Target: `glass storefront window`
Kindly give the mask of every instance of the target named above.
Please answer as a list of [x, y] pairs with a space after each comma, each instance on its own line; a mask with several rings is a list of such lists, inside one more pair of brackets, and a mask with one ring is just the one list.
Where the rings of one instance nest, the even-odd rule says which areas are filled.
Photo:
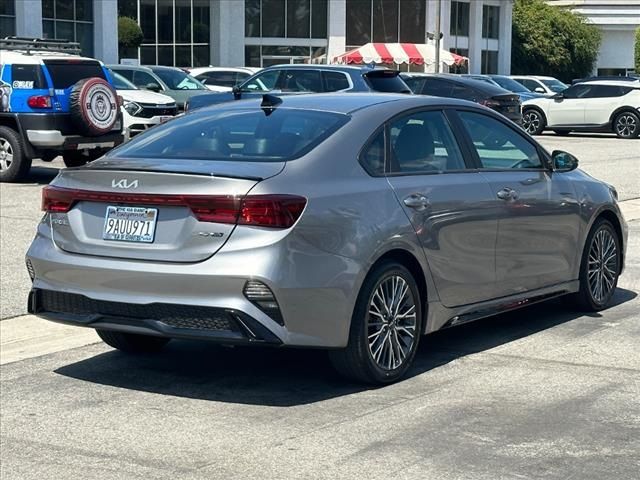
[[282, 0], [262, 0], [262, 36], [267, 37], [285, 37], [285, 2]]
[[398, 41], [398, 25], [399, 3], [397, 0], [373, 0], [373, 41], [385, 43]]
[[[206, 66], [210, 64], [210, 0], [118, 0], [118, 8], [120, 16], [126, 12], [140, 23], [144, 38], [138, 54], [140, 63], [144, 65], [162, 65], [188, 67]], [[138, 19], [138, 10], [140, 14]]]
[[16, 31], [15, 22], [16, 24], [15, 13], [15, 0], [2, 0], [0, 3], [0, 38], [4, 38], [6, 36], [11, 36], [15, 35]]
[[311, 0], [311, 38], [320, 38], [325, 39], [327, 36], [327, 23], [328, 7], [327, 0]]
[[498, 52], [496, 51], [483, 50], [481, 53], [481, 74], [498, 74]]
[[346, 45], [361, 46], [367, 43], [371, 42], [371, 32], [372, 28], [371, 23], [372, 13], [370, 0], [347, 0], [346, 7]]
[[426, 3], [422, 0], [402, 0], [400, 3], [400, 31], [399, 40], [405, 43], [424, 43], [426, 27]]
[[310, 38], [310, 19], [311, 17], [310, 0], [287, 0], [287, 36], [290, 38]]
[[470, 5], [468, 2], [452, 1], [450, 9], [450, 34], [454, 36], [469, 36], [469, 31]]
[[499, 39], [499, 24], [500, 6], [495, 6], [483, 5], [482, 38]]
[[43, 35], [46, 38], [51, 38], [64, 39], [78, 42], [81, 48], [82, 54], [86, 56], [93, 56], [94, 49], [93, 40], [93, 0], [43, 0], [42, 7], [43, 21], [42, 19]]

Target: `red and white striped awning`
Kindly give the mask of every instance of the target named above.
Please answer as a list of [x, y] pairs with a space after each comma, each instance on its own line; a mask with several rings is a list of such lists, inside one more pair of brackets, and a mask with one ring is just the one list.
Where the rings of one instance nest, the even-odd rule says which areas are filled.
[[[344, 64], [367, 64], [371, 63], [382, 64], [403, 64], [430, 65], [435, 63], [435, 56], [436, 50], [434, 45], [428, 44], [396, 43], [370, 43], [340, 55], [333, 58], [333, 63]], [[469, 59], [442, 49], [440, 51], [440, 61], [449, 66], [462, 64]]]

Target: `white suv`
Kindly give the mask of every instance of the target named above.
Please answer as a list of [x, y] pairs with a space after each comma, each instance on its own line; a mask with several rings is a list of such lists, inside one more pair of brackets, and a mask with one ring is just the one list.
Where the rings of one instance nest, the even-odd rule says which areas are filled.
[[565, 135], [572, 131], [599, 132], [612, 132], [622, 138], [636, 138], [640, 133], [640, 82], [606, 81], [595, 81], [587, 83], [578, 83], [551, 97], [532, 99], [523, 103], [523, 128], [532, 135], [540, 134], [544, 129], [549, 129], [560, 135]]

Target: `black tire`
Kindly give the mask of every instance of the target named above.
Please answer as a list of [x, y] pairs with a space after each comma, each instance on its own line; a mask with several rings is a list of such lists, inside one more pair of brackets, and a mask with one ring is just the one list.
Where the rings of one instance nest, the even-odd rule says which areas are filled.
[[86, 154], [82, 151], [76, 150], [71, 150], [63, 152], [63, 159], [65, 166], [69, 168], [82, 166], [89, 162], [94, 160], [98, 158], [104, 154], [102, 150], [95, 149], [93, 150], [89, 150]]
[[119, 109], [117, 95], [112, 86], [103, 79], [96, 77], [79, 80], [72, 88], [69, 97], [70, 114], [72, 122], [81, 134], [88, 136], [97, 136], [109, 133], [113, 128], [118, 119]]
[[[579, 277], [580, 285], [580, 290], [576, 293], [571, 295], [568, 299], [571, 305], [580, 311], [589, 312], [594, 312], [606, 309], [616, 289], [620, 270], [621, 255], [620, 244], [620, 239], [611, 222], [603, 218], [599, 218], [593, 225], [587, 237], [581, 260]], [[607, 277], [612, 283], [612, 285], [606, 294], [601, 298], [596, 298], [589, 280], [591, 278], [589, 270], [590, 253], [594, 246], [594, 242], [601, 231], [603, 235], [612, 239], [615, 246], [615, 262], [607, 262], [609, 268], [615, 272], [611, 277]], [[596, 268], [600, 264], [592, 262], [593, 268]]]
[[141, 353], [152, 353], [160, 351], [170, 340], [169, 338], [151, 336], [106, 330], [96, 329], [98, 336], [108, 345], [121, 351], [134, 354]]
[[636, 113], [629, 111], [624, 111], [616, 116], [613, 122], [613, 131], [619, 138], [634, 139], [640, 135], [640, 116]]
[[554, 130], [553, 130], [556, 135], [561, 136], [567, 136], [572, 132], [569, 130], [556, 129]]
[[[400, 264], [389, 261], [380, 264], [368, 275], [360, 291], [352, 318], [347, 348], [329, 351], [330, 360], [337, 371], [342, 375], [350, 379], [371, 384], [385, 384], [397, 381], [405, 374], [411, 365], [416, 353], [422, 331], [422, 302], [416, 282], [409, 270]], [[372, 342], [373, 346], [369, 345], [370, 329], [379, 328], [371, 324], [371, 319], [377, 319], [370, 312], [376, 291], [382, 285], [400, 277], [408, 287], [407, 291], [411, 296], [414, 307], [415, 318], [414, 335], [409, 344], [403, 344], [407, 348], [404, 359], [396, 366], [391, 368], [383, 368], [374, 358], [372, 349], [383, 348], [379, 358], [384, 363], [384, 351], [388, 352], [389, 359], [393, 335], [386, 335], [380, 343], [375, 343], [387, 332], [394, 332], [397, 345], [401, 345], [400, 340], [404, 334], [395, 328], [401, 323], [396, 323], [396, 317], [386, 322], [380, 319], [380, 332]], [[403, 307], [410, 311], [410, 303], [402, 302], [396, 310], [397, 314]], [[409, 313], [402, 320], [410, 322]], [[389, 336], [389, 347], [385, 349], [387, 338]]]
[[546, 126], [546, 120], [544, 115], [541, 111], [536, 108], [529, 108], [523, 112], [523, 122], [522, 127], [525, 131], [531, 135], [538, 135], [542, 133]]
[[22, 180], [29, 172], [31, 165], [31, 159], [25, 157], [25, 150], [20, 135], [10, 127], [0, 126], [0, 182], [16, 182]]

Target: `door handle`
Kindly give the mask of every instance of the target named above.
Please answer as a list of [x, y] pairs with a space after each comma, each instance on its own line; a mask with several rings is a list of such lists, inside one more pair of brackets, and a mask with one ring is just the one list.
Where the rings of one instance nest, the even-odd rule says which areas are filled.
[[403, 202], [407, 207], [415, 209], [420, 211], [425, 209], [429, 207], [430, 203], [429, 199], [425, 196], [421, 194], [414, 193], [404, 198]]
[[517, 191], [508, 187], [506, 187], [501, 190], [497, 192], [497, 197], [500, 199], [508, 201], [511, 200], [516, 200], [518, 199], [518, 195]]

